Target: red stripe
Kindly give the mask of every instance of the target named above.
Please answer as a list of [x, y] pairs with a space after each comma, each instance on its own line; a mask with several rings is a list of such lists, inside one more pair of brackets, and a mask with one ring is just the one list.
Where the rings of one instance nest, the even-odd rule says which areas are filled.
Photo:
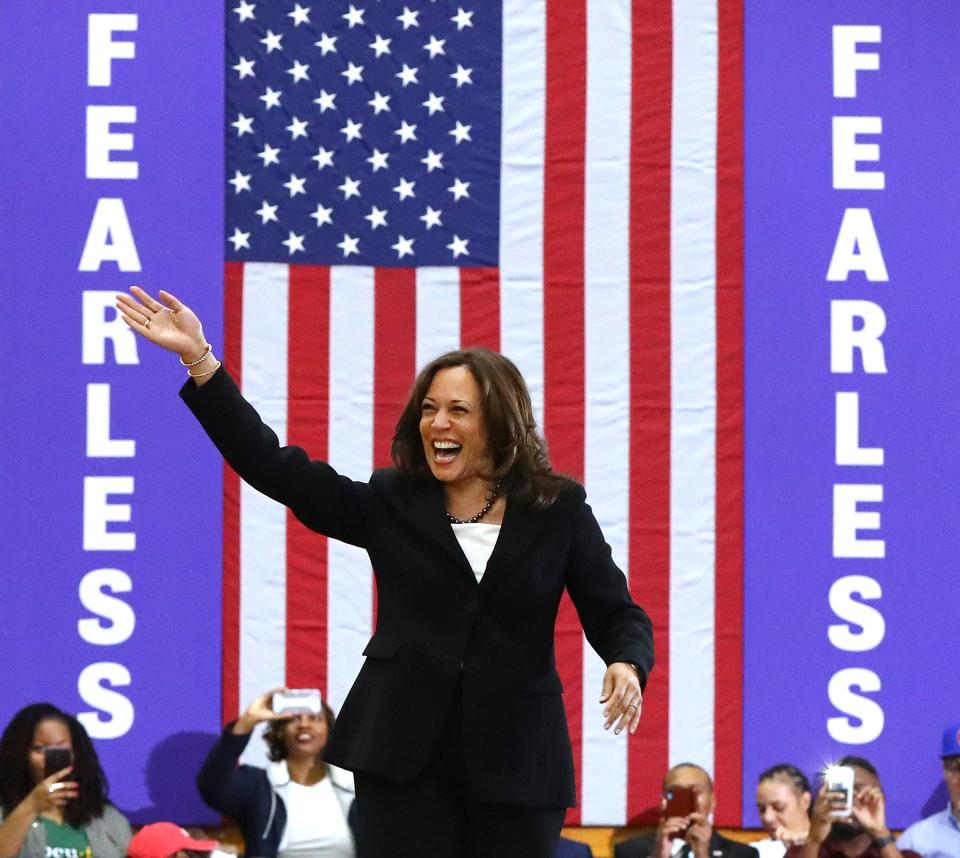
[[743, 641], [743, 349], [743, 73], [743, 0], [718, 0], [719, 47], [717, 185], [717, 422], [716, 457], [716, 591], [715, 782], [718, 799], [716, 818], [719, 825], [738, 826], [742, 823]]
[[[222, 643], [222, 715], [225, 722], [236, 718], [240, 711], [239, 692], [240, 537], [240, 478], [224, 463], [223, 548], [222, 614], [223, 618]], [[243, 263], [227, 262], [225, 266], [225, 306], [223, 362], [236, 381], [241, 386]]]
[[[326, 459], [328, 455], [329, 397], [329, 310], [330, 272], [325, 266], [294, 266], [289, 268], [289, 306], [296, 309], [288, 318], [288, 442], [304, 448], [313, 458]], [[327, 539], [303, 527], [288, 510], [286, 534], [286, 684], [291, 687], [317, 687], [325, 692], [327, 683], [328, 614], [327, 609]]]
[[671, 4], [652, 0], [632, 0], [633, 46], [631, 125], [631, 220], [630, 237], [631, 273], [630, 534], [630, 587], [637, 601], [650, 613], [654, 626], [657, 665], [647, 686], [640, 729], [630, 742], [628, 754], [628, 817], [633, 821], [655, 822], [660, 783], [668, 764], [670, 477], [670, 426], [671, 404], [670, 375], [670, 218], [672, 21]]
[[496, 351], [500, 350], [500, 317], [499, 272], [497, 268], [463, 268], [461, 272], [460, 326], [461, 327], [461, 348], [483, 347]]
[[[549, 0], [546, 9], [546, 73], [544, 196], [544, 428], [553, 467], [582, 481], [584, 466], [584, 241], [586, 82], [582, 67], [586, 56], [586, 0]], [[583, 634], [570, 598], [563, 596], [554, 634], [558, 668], [565, 690], [564, 696], [573, 749], [579, 806], [581, 794], [583, 693]], [[580, 824], [580, 806], [567, 813], [567, 824]]]

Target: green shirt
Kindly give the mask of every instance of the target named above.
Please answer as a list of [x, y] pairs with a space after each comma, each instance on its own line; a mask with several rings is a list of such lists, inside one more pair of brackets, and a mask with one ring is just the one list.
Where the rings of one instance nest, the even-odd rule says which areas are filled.
[[50, 819], [42, 817], [42, 822], [45, 829], [46, 839], [46, 849], [45, 858], [91, 858], [91, 852], [87, 835], [85, 830], [72, 827], [67, 824], [61, 825]]

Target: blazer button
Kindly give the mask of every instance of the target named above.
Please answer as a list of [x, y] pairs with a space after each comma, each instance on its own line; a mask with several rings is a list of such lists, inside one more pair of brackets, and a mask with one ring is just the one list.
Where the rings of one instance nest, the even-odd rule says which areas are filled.
[[468, 602], [466, 608], [469, 613], [473, 614], [479, 612], [480, 604], [478, 600], [472, 600]]
[[480, 670], [483, 666], [483, 658], [479, 656], [475, 656], [470, 659], [470, 667], [475, 670]]

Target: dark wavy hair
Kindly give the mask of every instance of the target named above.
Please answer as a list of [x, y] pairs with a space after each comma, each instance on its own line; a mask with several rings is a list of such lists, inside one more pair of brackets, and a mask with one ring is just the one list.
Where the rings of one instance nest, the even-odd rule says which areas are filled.
[[[263, 738], [267, 745], [268, 751], [268, 756], [271, 761], [278, 762], [287, 758], [288, 754], [284, 734], [285, 729], [290, 719], [279, 719], [268, 722], [263, 734]], [[336, 719], [332, 709], [324, 699], [321, 704], [327, 723], [328, 731], [332, 729]], [[322, 759], [322, 750], [317, 757]]]
[[34, 787], [29, 764], [29, 751], [37, 727], [46, 720], [58, 721], [66, 727], [70, 734], [73, 753], [73, 770], [69, 777], [78, 784], [78, 797], [63, 808], [65, 822], [76, 828], [84, 827], [95, 818], [101, 817], [108, 802], [108, 787], [107, 780], [88, 734], [79, 720], [48, 703], [36, 703], [25, 707], [15, 714], [0, 736], [0, 804], [7, 815], [25, 799]]
[[486, 479], [502, 481], [502, 493], [541, 506], [549, 506], [572, 481], [552, 470], [544, 441], [537, 429], [530, 396], [523, 378], [515, 364], [501, 354], [481, 348], [447, 352], [431, 361], [418, 375], [396, 426], [391, 451], [393, 462], [400, 473], [423, 478], [430, 476], [420, 433], [421, 405], [438, 371], [463, 366], [471, 372], [481, 392], [481, 411], [486, 430], [488, 447], [492, 463], [492, 472], [483, 475]]

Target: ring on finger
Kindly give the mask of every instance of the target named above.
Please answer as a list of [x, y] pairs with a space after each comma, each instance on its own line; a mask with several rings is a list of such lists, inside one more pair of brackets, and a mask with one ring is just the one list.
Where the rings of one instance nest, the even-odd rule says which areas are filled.
[[637, 710], [638, 706], [636, 704], [630, 703], [632, 704], [628, 704], [627, 708], [630, 709]]

